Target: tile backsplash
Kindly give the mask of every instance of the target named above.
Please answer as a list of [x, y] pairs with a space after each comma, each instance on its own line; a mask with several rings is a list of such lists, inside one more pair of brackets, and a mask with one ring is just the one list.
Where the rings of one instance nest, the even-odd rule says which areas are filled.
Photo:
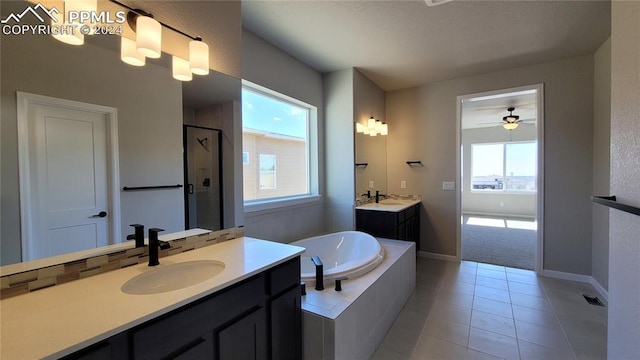
[[[94, 257], [78, 260], [18, 273], [0, 277], [0, 299], [4, 299], [72, 281], [146, 262], [148, 261], [148, 248], [146, 247], [132, 248]], [[188, 251], [239, 237], [244, 236], [244, 229], [240, 227], [236, 227], [167, 241], [172, 246], [168, 249], [159, 250], [159, 258]]]

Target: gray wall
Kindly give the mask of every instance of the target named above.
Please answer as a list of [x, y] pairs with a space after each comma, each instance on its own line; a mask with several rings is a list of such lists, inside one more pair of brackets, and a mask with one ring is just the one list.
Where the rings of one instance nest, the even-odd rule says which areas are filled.
[[[456, 96], [534, 84], [544, 83], [545, 103], [545, 168], [544, 269], [581, 274], [591, 274], [591, 229], [583, 224], [591, 220], [593, 124], [593, 56], [585, 56], [558, 61], [435, 83], [387, 94], [387, 119], [393, 119], [394, 127], [388, 138], [388, 182], [389, 192], [399, 191], [400, 180], [407, 179], [408, 191], [423, 195], [424, 211], [421, 216], [421, 247], [424, 251], [452, 256], [456, 256], [456, 195], [454, 191], [442, 191], [441, 181], [454, 181], [456, 173]], [[422, 161], [425, 166], [409, 168], [403, 163], [409, 158]]]
[[[2, 209], [1, 216], [2, 264], [20, 261], [20, 210], [17, 143], [16, 91], [20, 91], [118, 108], [120, 179], [120, 186], [139, 186], [169, 184], [179, 184], [183, 183], [182, 138], [181, 134], [182, 114], [181, 85], [171, 77], [170, 69], [149, 63], [143, 68], [134, 68], [123, 63], [116, 52], [89, 44], [77, 48], [61, 43], [49, 36], [2, 36], [2, 111], [1, 135], [2, 167]], [[184, 229], [183, 191], [177, 190], [134, 192], [120, 192], [122, 230], [118, 242], [131, 232], [129, 224], [138, 223], [163, 228], [169, 231], [179, 231]]]
[[[640, 207], [640, 138], [640, 79], [639, 75], [640, 63], [640, 2], [630, 1], [612, 1], [611, 70], [611, 193], [618, 197], [618, 201]], [[610, 215], [608, 343], [608, 359], [637, 359], [640, 355], [640, 260], [640, 217], [611, 209]]]
[[487, 193], [470, 191], [471, 185], [471, 145], [478, 143], [530, 141], [537, 139], [537, 128], [533, 126], [521, 126], [513, 131], [508, 131], [499, 126], [462, 130], [462, 172], [463, 176], [462, 183], [462, 214], [501, 215], [534, 218], [536, 214], [536, 193], [511, 193], [505, 192]]
[[[609, 38], [594, 55], [594, 129], [593, 134], [594, 138], [593, 159], [593, 195], [609, 195], [610, 191], [610, 138], [611, 116], [611, 41]], [[592, 211], [593, 216], [592, 229], [592, 276], [604, 289], [608, 289], [609, 245], [609, 210], [602, 206], [593, 206]]]
[[331, 232], [354, 229], [354, 213], [353, 209], [355, 196], [354, 151], [354, 96], [353, 92], [354, 74], [355, 69], [347, 69], [323, 75], [325, 112], [325, 126], [326, 182], [326, 232]]
[[[243, 78], [249, 81], [315, 106], [318, 110], [318, 141], [317, 154], [319, 161], [319, 168], [311, 170], [319, 177], [319, 191], [322, 196], [324, 192], [324, 161], [322, 144], [324, 143], [323, 122], [323, 94], [322, 77], [318, 72], [265, 41], [247, 30], [243, 30], [242, 41], [242, 64]], [[244, 214], [245, 235], [283, 242], [288, 242], [322, 233], [324, 229], [324, 205], [321, 200], [307, 205], [290, 206], [272, 210], [258, 211]], [[242, 206], [242, 199], [236, 199], [236, 206]], [[241, 158], [238, 163], [242, 164]]]

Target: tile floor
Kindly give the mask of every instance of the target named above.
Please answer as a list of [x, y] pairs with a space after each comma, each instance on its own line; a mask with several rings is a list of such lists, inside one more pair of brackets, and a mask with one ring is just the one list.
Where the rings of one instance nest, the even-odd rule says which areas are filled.
[[597, 296], [597, 292], [590, 284], [540, 277], [531, 271], [473, 262], [453, 263], [418, 257], [416, 264], [416, 289], [374, 355], [374, 359], [386, 360], [405, 359], [538, 359], [542, 360], [587, 359], [606, 359], [607, 316], [606, 307], [590, 305], [584, 300], [582, 294]]

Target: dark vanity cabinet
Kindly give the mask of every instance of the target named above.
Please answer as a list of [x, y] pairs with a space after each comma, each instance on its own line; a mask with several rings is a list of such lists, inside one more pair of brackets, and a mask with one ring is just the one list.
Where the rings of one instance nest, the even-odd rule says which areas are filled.
[[411, 241], [416, 242], [416, 249], [419, 249], [419, 237], [420, 227], [419, 222], [420, 202], [403, 210], [395, 212], [389, 211], [356, 209], [356, 230], [368, 233], [375, 237]]
[[302, 333], [300, 295], [300, 257], [288, 261], [202, 299], [135, 327], [67, 357], [71, 359], [216, 359], [224, 360], [249, 359], [261, 360], [276, 359], [298, 359], [302, 357]]

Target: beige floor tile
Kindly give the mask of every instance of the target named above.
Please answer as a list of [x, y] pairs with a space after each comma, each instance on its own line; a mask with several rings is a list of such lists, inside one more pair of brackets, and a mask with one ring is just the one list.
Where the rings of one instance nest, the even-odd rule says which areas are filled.
[[515, 325], [513, 319], [479, 311], [473, 309], [471, 320], [471, 326], [474, 327], [512, 337], [516, 337]]
[[540, 282], [535, 272], [532, 272], [532, 274], [527, 274], [515, 273], [507, 271], [506, 273], [508, 282], [514, 282], [533, 285], [537, 285], [541, 283]]
[[564, 360], [575, 359], [573, 353], [569, 350], [559, 350], [550, 348], [540, 345], [520, 340], [518, 342], [519, 346], [520, 354], [522, 360]]
[[436, 300], [438, 302], [444, 302], [470, 308], [472, 307], [473, 300], [474, 296], [470, 294], [462, 293], [454, 291], [450, 291], [443, 289], [437, 293]]
[[405, 355], [383, 346], [379, 346], [372, 358], [372, 360], [409, 360], [410, 356]]
[[449, 291], [453, 291], [468, 294], [473, 295], [475, 290], [475, 285], [470, 283], [458, 282], [445, 282], [447, 283], [442, 283], [440, 287], [440, 291], [446, 292]]
[[509, 287], [507, 281], [505, 280], [478, 275], [476, 278], [476, 285], [493, 288], [501, 290], [508, 291]]
[[511, 302], [509, 292], [505, 290], [501, 290], [487, 287], [478, 285], [476, 285], [475, 292], [475, 296], [509, 303]]
[[542, 298], [535, 296], [517, 293], [511, 293], [510, 295], [511, 299], [511, 303], [517, 305], [525, 306], [549, 312], [553, 312], [553, 308], [547, 299]]
[[476, 310], [493, 314], [509, 318], [513, 318], [512, 308], [510, 303], [501, 301], [493, 300], [481, 297], [474, 297], [474, 300], [472, 308]]
[[545, 298], [547, 297], [541, 285], [534, 285], [526, 284], [515, 282], [509, 282], [509, 292], [514, 293], [518, 293]]
[[469, 333], [469, 326], [442, 319], [435, 317], [430, 317], [427, 322], [422, 332], [422, 336], [431, 336], [447, 342], [462, 346], [467, 346]]
[[456, 305], [448, 303], [440, 302], [436, 302], [429, 316], [443, 320], [446, 320], [454, 322], [465, 325], [469, 325], [471, 320], [471, 308]]
[[471, 328], [469, 338], [469, 348], [506, 359], [519, 359], [519, 354], [517, 340], [514, 338], [476, 328]]
[[503, 359], [503, 358], [488, 354], [476, 350], [470, 349], [468, 349], [467, 354], [467, 360], [499, 360]]
[[502, 280], [507, 280], [506, 273], [504, 270], [500, 270], [500, 271], [489, 268], [483, 268], [479, 267], [477, 271], [477, 276], [482, 276], [494, 278]]
[[524, 306], [513, 304], [512, 306], [514, 319], [554, 329], [560, 329], [560, 324], [557, 319], [555, 313], [536, 309]]
[[500, 271], [504, 272], [506, 268], [506, 267], [498, 265], [483, 263], [478, 263], [478, 268], [481, 269], [488, 269], [496, 271]]
[[566, 337], [561, 329], [551, 329], [551, 328], [516, 320], [516, 325], [517, 339], [559, 350], [563, 350], [570, 349], [569, 344]]
[[466, 358], [467, 351], [466, 347], [446, 342], [440, 339], [429, 336], [423, 336], [416, 347], [411, 359], [420, 360], [458, 360]]
[[407, 356], [411, 355], [420, 337], [421, 332], [411, 329], [404, 328], [395, 324], [394, 324], [389, 331], [383, 340], [380, 345], [386, 348]]

